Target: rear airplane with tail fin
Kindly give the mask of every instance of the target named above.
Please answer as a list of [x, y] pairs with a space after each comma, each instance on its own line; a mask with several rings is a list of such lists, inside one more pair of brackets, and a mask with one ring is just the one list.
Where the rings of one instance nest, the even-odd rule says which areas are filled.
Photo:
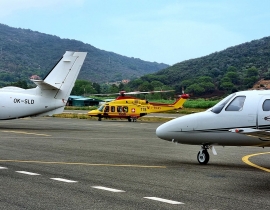
[[73, 87], [84, 61], [87, 54], [86, 52], [77, 52], [67, 51], [54, 67], [47, 75], [44, 80], [31, 80], [38, 86], [31, 89], [24, 89], [12, 86], [6, 87], [0, 89], [0, 120], [14, 119], [32, 116], [41, 116], [57, 114], [63, 112], [65, 106], [71, 91]]

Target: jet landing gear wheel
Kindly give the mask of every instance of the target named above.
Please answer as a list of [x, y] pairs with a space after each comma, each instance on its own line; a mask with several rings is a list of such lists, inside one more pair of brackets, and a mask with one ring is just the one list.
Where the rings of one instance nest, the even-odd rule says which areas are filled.
[[208, 149], [204, 149], [200, 150], [197, 156], [197, 159], [200, 164], [207, 164], [209, 160], [209, 154], [207, 150]]

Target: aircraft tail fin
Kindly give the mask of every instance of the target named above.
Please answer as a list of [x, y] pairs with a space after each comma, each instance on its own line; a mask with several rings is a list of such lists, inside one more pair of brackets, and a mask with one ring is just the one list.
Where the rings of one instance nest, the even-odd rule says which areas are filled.
[[183, 105], [185, 102], [189, 97], [189, 95], [187, 94], [182, 94], [178, 99], [173, 105], [174, 107], [178, 109], [183, 107]]
[[78, 52], [66, 51], [66, 52], [63, 56], [47, 75], [44, 80], [31, 80], [42, 90], [57, 90], [55, 95], [54, 98], [67, 100], [73, 87], [78, 75], [87, 54], [86, 52]]

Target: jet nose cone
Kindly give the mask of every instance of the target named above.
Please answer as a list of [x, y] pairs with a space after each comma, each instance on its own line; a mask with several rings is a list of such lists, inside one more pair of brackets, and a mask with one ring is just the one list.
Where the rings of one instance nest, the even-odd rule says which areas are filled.
[[158, 137], [162, 139], [166, 139], [165, 136], [166, 138], [166, 134], [167, 132], [165, 127], [167, 127], [163, 124], [164, 125], [160, 125], [156, 130], [156, 134]]

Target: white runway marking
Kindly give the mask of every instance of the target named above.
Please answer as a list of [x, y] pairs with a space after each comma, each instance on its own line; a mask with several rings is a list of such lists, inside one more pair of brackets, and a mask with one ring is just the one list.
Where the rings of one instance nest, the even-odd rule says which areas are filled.
[[0, 165], [0, 169], [7, 169], [7, 167], [1, 167]]
[[144, 198], [158, 201], [167, 203], [172, 204], [184, 204], [184, 203], [176, 201], [169, 200], [156, 197], [144, 197]]
[[76, 183], [77, 181], [65, 179], [59, 178], [50, 178], [50, 179], [63, 182], [72, 183]]
[[126, 191], [116, 189], [110, 188], [99, 186], [92, 186], [92, 188], [94, 188], [108, 191], [115, 192], [124, 192]]
[[18, 173], [29, 175], [41, 175], [39, 174], [30, 172], [24, 171], [15, 171]]

